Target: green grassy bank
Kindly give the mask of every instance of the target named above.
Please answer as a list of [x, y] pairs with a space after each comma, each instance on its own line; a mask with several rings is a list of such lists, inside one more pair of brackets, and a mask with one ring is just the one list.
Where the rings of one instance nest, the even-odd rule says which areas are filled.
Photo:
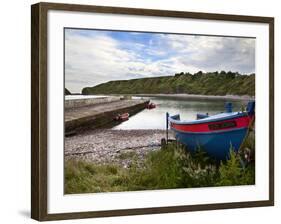
[[242, 75], [238, 73], [220, 71], [222, 72], [213, 72], [207, 73], [199, 72], [194, 74], [186, 73], [178, 73], [173, 76], [169, 76], [145, 78], [126, 80], [111, 81], [92, 87], [84, 87], [81, 93], [85, 95], [96, 94], [167, 94], [177, 94], [182, 93], [189, 94], [212, 95], [244, 95], [255, 96], [255, 74], [247, 75]]
[[71, 93], [66, 87], [64, 93], [66, 95], [71, 95]]
[[[255, 171], [254, 160], [243, 166], [244, 157], [239, 154], [235, 154], [232, 150], [229, 160], [219, 164], [214, 161], [210, 158], [202, 151], [198, 150], [198, 152], [192, 155], [182, 148], [174, 144], [170, 144], [163, 149], [150, 152], [144, 162], [144, 166], [141, 168], [133, 165], [129, 168], [124, 168], [120, 166], [112, 164], [104, 165], [99, 165], [79, 160], [68, 160], [65, 164], [65, 193], [109, 192], [144, 190], [181, 188], [202, 187], [240, 185], [249, 185], [255, 183]], [[240, 151], [248, 150], [254, 155], [255, 146], [254, 133], [250, 132]], [[124, 158], [133, 157], [130, 159], [135, 160], [135, 154], [123, 156]]]

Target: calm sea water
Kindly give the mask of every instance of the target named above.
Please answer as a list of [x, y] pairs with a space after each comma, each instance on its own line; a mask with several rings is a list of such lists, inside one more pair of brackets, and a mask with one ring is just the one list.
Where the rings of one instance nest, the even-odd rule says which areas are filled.
[[199, 113], [207, 113], [207, 112], [211, 115], [224, 111], [224, 106], [225, 102], [233, 102], [233, 111], [240, 111], [243, 104], [244, 106], [248, 103], [246, 101], [242, 101], [216, 100], [210, 100], [202, 99], [202, 100], [170, 98], [160, 97], [144, 97], [142, 98], [149, 99], [156, 104], [156, 108], [150, 110], [146, 109], [140, 112], [135, 115], [130, 117], [128, 121], [123, 122], [117, 126], [113, 127], [113, 129], [166, 129], [166, 112], [169, 112], [170, 115], [180, 114], [182, 120], [192, 120], [196, 119], [196, 114]]

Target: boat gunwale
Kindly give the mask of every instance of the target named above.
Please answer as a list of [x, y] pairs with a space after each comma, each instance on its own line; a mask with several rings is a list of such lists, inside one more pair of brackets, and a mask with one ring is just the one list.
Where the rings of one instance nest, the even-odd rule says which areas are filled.
[[225, 121], [233, 119], [236, 119], [242, 117], [247, 117], [249, 116], [247, 112], [237, 112], [237, 114], [221, 117], [211, 119], [212, 116], [210, 116], [210, 117], [197, 120], [190, 121], [180, 120], [173, 119], [173, 117], [179, 115], [179, 114], [171, 116], [168, 117], [168, 121], [175, 124], [180, 125], [188, 125], [209, 123], [216, 122]]

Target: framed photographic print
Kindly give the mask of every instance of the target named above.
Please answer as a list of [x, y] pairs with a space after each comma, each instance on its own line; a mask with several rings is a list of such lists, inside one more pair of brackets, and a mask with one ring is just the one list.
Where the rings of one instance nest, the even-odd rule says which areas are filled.
[[32, 4], [32, 67], [32, 200], [31, 217], [39, 221], [50, 220], [131, 215], [264, 206], [272, 206], [274, 202], [274, 18], [189, 12], [48, 3]]

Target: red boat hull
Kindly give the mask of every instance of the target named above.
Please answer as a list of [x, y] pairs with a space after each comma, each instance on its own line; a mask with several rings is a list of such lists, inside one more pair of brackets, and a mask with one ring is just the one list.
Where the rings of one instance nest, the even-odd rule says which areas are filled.
[[155, 107], [157, 106], [153, 103], [149, 103], [151, 104], [148, 104], [146, 108], [149, 109], [157, 108]]
[[119, 121], [125, 121], [129, 119], [129, 113], [123, 113], [125, 114], [120, 114], [115, 117], [114, 120]]
[[172, 123], [171, 121], [170, 127], [176, 130], [188, 132], [208, 132], [220, 130], [225, 130], [233, 128], [247, 128], [252, 118], [249, 116], [243, 116], [245, 117], [240, 117], [238, 118], [220, 121], [216, 122], [212, 122], [196, 124], [180, 124]]

